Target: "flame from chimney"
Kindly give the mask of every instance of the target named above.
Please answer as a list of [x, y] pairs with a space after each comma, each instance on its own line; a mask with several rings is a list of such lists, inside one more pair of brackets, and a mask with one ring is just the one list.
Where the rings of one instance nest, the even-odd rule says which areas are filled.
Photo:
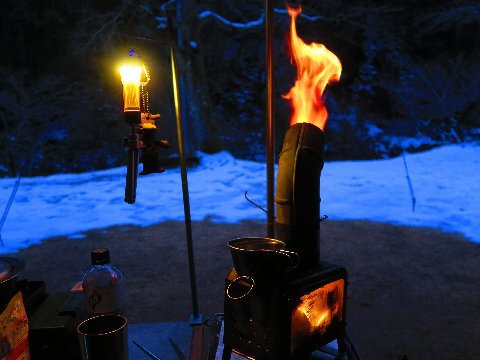
[[294, 85], [287, 94], [283, 96], [286, 99], [290, 100], [293, 110], [290, 125], [301, 122], [308, 122], [313, 124], [324, 130], [328, 115], [324, 102], [323, 93], [327, 84], [335, 81], [339, 81], [342, 69], [340, 61], [335, 54], [330, 51], [322, 44], [315, 43], [307, 44], [298, 37], [296, 29], [296, 18], [301, 12], [301, 8], [294, 8], [287, 6], [288, 12], [291, 18], [290, 35], [290, 54], [297, 67], [297, 79]]

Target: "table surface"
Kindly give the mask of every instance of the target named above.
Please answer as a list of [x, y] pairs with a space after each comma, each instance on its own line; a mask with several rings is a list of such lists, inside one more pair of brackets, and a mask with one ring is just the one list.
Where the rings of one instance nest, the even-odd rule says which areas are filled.
[[[162, 360], [180, 360], [171, 343], [171, 339], [185, 355], [185, 359], [189, 358], [190, 345], [192, 333], [192, 329], [188, 322], [164, 322], [160, 323], [151, 323], [129, 324], [128, 329], [129, 360], [151, 360], [151, 358], [141, 351], [132, 341], [134, 340], [145, 347]], [[326, 356], [324, 353], [316, 352], [310, 356], [310, 360], [333, 359], [333, 357]], [[220, 341], [216, 350], [216, 360], [220, 360], [223, 349], [223, 345]], [[231, 360], [244, 360], [245, 358], [236, 354], [232, 354]], [[336, 350], [336, 341], [329, 345]], [[223, 338], [223, 331], [221, 331], [220, 338]]]

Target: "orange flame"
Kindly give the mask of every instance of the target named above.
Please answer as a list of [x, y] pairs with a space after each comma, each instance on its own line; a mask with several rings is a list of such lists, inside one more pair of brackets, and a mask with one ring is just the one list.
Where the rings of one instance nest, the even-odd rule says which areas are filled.
[[324, 45], [313, 42], [307, 45], [303, 40], [298, 37], [296, 29], [296, 18], [301, 12], [301, 8], [294, 8], [287, 6], [288, 12], [291, 18], [290, 35], [290, 50], [292, 58], [292, 63], [294, 60], [297, 68], [297, 79], [294, 85], [287, 94], [283, 96], [286, 99], [290, 100], [293, 110], [290, 125], [301, 122], [309, 122], [317, 126], [323, 130], [327, 120], [328, 114], [324, 104], [323, 93], [327, 84], [334, 81], [339, 81], [342, 68], [340, 61], [335, 54], [328, 50]]
[[327, 334], [335, 324], [343, 322], [344, 306], [345, 279], [338, 279], [300, 297], [300, 302], [293, 311], [291, 315], [291, 351], [294, 351], [308, 340], [318, 336]]

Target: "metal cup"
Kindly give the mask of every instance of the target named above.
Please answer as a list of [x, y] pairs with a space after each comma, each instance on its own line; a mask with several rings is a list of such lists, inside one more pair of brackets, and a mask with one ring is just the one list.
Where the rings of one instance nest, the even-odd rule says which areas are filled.
[[234, 266], [239, 275], [244, 276], [252, 277], [258, 280], [258, 278], [275, 276], [289, 271], [297, 267], [300, 262], [300, 258], [298, 254], [292, 251], [285, 250], [285, 243], [279, 240], [275, 239], [260, 237], [246, 237], [234, 239], [228, 242]]
[[127, 320], [124, 316], [118, 315], [99, 315], [85, 320], [79, 324], [77, 328], [83, 360], [128, 360], [127, 325]]

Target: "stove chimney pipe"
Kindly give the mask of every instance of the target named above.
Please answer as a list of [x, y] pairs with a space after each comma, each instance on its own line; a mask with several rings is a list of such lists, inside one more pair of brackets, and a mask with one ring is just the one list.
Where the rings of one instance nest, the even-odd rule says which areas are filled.
[[323, 165], [324, 132], [318, 127], [310, 123], [298, 123], [293, 125], [287, 130], [279, 160], [276, 194], [275, 200], [276, 204], [276, 213], [275, 230], [276, 238], [286, 243], [286, 249], [297, 252], [301, 258], [301, 267], [309, 267], [317, 265], [320, 260], [319, 231], [320, 213], [320, 176]]

